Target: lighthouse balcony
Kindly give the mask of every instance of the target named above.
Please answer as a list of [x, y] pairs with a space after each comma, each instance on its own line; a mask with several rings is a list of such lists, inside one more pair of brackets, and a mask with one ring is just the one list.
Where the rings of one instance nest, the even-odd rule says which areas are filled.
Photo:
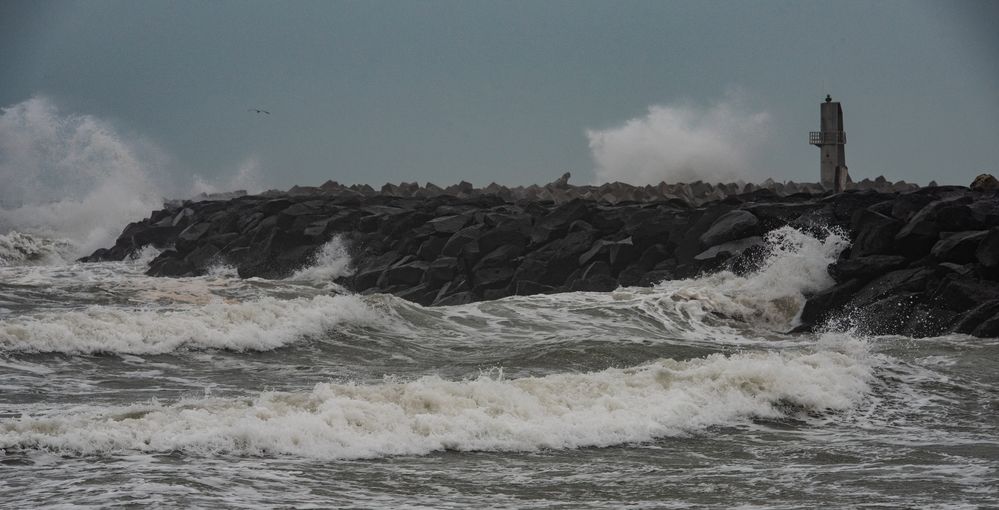
[[845, 144], [846, 142], [846, 136], [844, 131], [822, 131], [820, 132], [810, 132], [809, 137], [809, 143], [815, 146]]

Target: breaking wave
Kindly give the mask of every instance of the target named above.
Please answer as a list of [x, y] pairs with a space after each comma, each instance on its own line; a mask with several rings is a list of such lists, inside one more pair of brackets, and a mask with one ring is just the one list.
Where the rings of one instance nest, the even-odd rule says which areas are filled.
[[151, 354], [171, 352], [180, 349], [225, 349], [237, 351], [276, 349], [310, 336], [321, 335], [344, 321], [377, 321], [377, 315], [356, 296], [321, 296], [285, 300], [268, 297], [241, 303], [228, 303], [217, 297], [207, 304], [184, 307], [172, 310], [134, 309], [96, 305], [81, 310], [23, 316], [0, 321], [0, 351], [81, 354], [108, 353]]
[[0, 167], [0, 233], [16, 230], [74, 245], [73, 257], [85, 254], [99, 247], [110, 245], [127, 222], [144, 217], [163, 203], [158, 187], [149, 177], [161, 166], [162, 156], [154, 146], [141, 140], [126, 140], [105, 121], [89, 115], [62, 114], [48, 99], [37, 97], [0, 110], [0, 153], [4, 154]]
[[685, 314], [703, 317], [710, 314], [772, 329], [786, 329], [794, 325], [806, 300], [806, 295], [827, 288], [834, 283], [826, 269], [850, 243], [845, 233], [831, 231], [821, 239], [787, 226], [770, 231], [765, 238], [767, 252], [758, 270], [745, 276], [739, 276], [729, 271], [722, 271], [711, 275], [689, 280], [663, 282], [655, 288], [667, 294]]
[[353, 274], [353, 269], [347, 244], [340, 236], [336, 236], [323, 245], [314, 257], [310, 264], [294, 273], [286, 280], [305, 281], [310, 281], [319, 283], [330, 282], [337, 278]]
[[38, 237], [28, 234], [14, 231], [4, 234], [0, 234], [0, 267], [20, 265], [52, 265], [65, 263], [72, 258], [75, 248], [73, 244], [67, 241], [61, 241]]
[[75, 454], [106, 454], [130, 451], [153, 452], [182, 451], [199, 455], [226, 453], [242, 455], [278, 454], [327, 459], [348, 459], [420, 454], [446, 450], [475, 451], [523, 451], [610, 446], [699, 433], [709, 427], [745, 424], [752, 418], [777, 419], [850, 409], [866, 394], [872, 370], [865, 357], [848, 348], [807, 353], [761, 353], [717, 354], [685, 361], [662, 359], [631, 368], [508, 379], [497, 370], [470, 380], [454, 381], [431, 375], [407, 382], [391, 381], [369, 385], [326, 383], [316, 385], [311, 392], [266, 392], [249, 399], [199, 398], [164, 404], [156, 402], [113, 408], [85, 408], [37, 417], [27, 416], [0, 423], [0, 448], [37, 448]]

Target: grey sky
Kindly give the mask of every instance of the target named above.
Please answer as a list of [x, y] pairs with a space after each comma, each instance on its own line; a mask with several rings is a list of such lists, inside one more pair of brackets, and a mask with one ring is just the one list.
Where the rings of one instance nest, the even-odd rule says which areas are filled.
[[[847, 159], [854, 180], [883, 174], [893, 180], [966, 184], [981, 171], [998, 171], [999, 130], [999, 8], [995, 2], [712, 2], [475, 2], [365, 2], [125, 1], [47, 2], [0, 1], [0, 107], [8, 108], [43, 96], [63, 115], [88, 115], [104, 121], [124, 140], [142, 139], [168, 158], [157, 169], [182, 186], [195, 174], [216, 183], [230, 182], [240, 167], [253, 166], [263, 186], [284, 188], [334, 179], [346, 184], [414, 181], [519, 184], [544, 183], [571, 169], [576, 184], [611, 178], [636, 181], [682, 180], [691, 171], [709, 177], [817, 181], [818, 149], [807, 145], [807, 132], [817, 128], [819, 103], [827, 92], [842, 101], [848, 138]], [[611, 146], [590, 147], [601, 133]], [[272, 115], [249, 113], [247, 108], [266, 108]], [[662, 165], [662, 178], [647, 174]]]

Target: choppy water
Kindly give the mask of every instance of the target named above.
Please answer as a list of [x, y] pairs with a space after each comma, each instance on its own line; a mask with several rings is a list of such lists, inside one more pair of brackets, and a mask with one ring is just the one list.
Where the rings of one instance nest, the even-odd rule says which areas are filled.
[[335, 242], [316, 264], [286, 281], [240, 280], [226, 267], [199, 279], [145, 278], [143, 261], [84, 265], [64, 262], [58, 243], [8, 233], [0, 239], [0, 506], [12, 508], [83, 506], [243, 507], [522, 508], [853, 507], [989, 507], [999, 498], [999, 340], [952, 336], [919, 340], [899, 337], [862, 338], [847, 332], [787, 335], [806, 293], [831, 283], [823, 268], [844, 246], [834, 235], [822, 241], [786, 229], [772, 236], [775, 252], [761, 271], [745, 278], [726, 273], [644, 289], [521, 297], [454, 307], [425, 308], [387, 295], [351, 295], [328, 281], [348, 268]]

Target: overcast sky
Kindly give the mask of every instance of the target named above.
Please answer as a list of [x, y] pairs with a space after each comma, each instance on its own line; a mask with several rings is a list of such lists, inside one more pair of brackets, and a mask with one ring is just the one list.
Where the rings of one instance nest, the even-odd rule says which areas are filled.
[[[879, 1], [875, 2], [557, 1], [480, 2], [470, 1], [249, 2], [245, 1], [4, 1], [0, 5], [0, 147], [1, 175], [12, 182], [40, 153], [61, 161], [61, 172], [72, 171], [67, 159], [97, 164], [110, 153], [128, 152], [129, 164], [147, 165], [156, 179], [183, 188], [196, 178], [209, 187], [318, 185], [330, 178], [346, 184], [415, 181], [444, 185], [467, 179], [477, 185], [546, 183], [571, 170], [575, 184], [620, 180], [637, 184], [695, 180], [818, 180], [818, 149], [807, 144], [807, 132], [818, 128], [819, 103], [827, 93], [843, 103], [847, 160], [853, 180], [884, 175], [892, 180], [968, 184], [979, 172], [999, 172], [999, 2]], [[73, 158], [60, 156], [71, 145]]]

